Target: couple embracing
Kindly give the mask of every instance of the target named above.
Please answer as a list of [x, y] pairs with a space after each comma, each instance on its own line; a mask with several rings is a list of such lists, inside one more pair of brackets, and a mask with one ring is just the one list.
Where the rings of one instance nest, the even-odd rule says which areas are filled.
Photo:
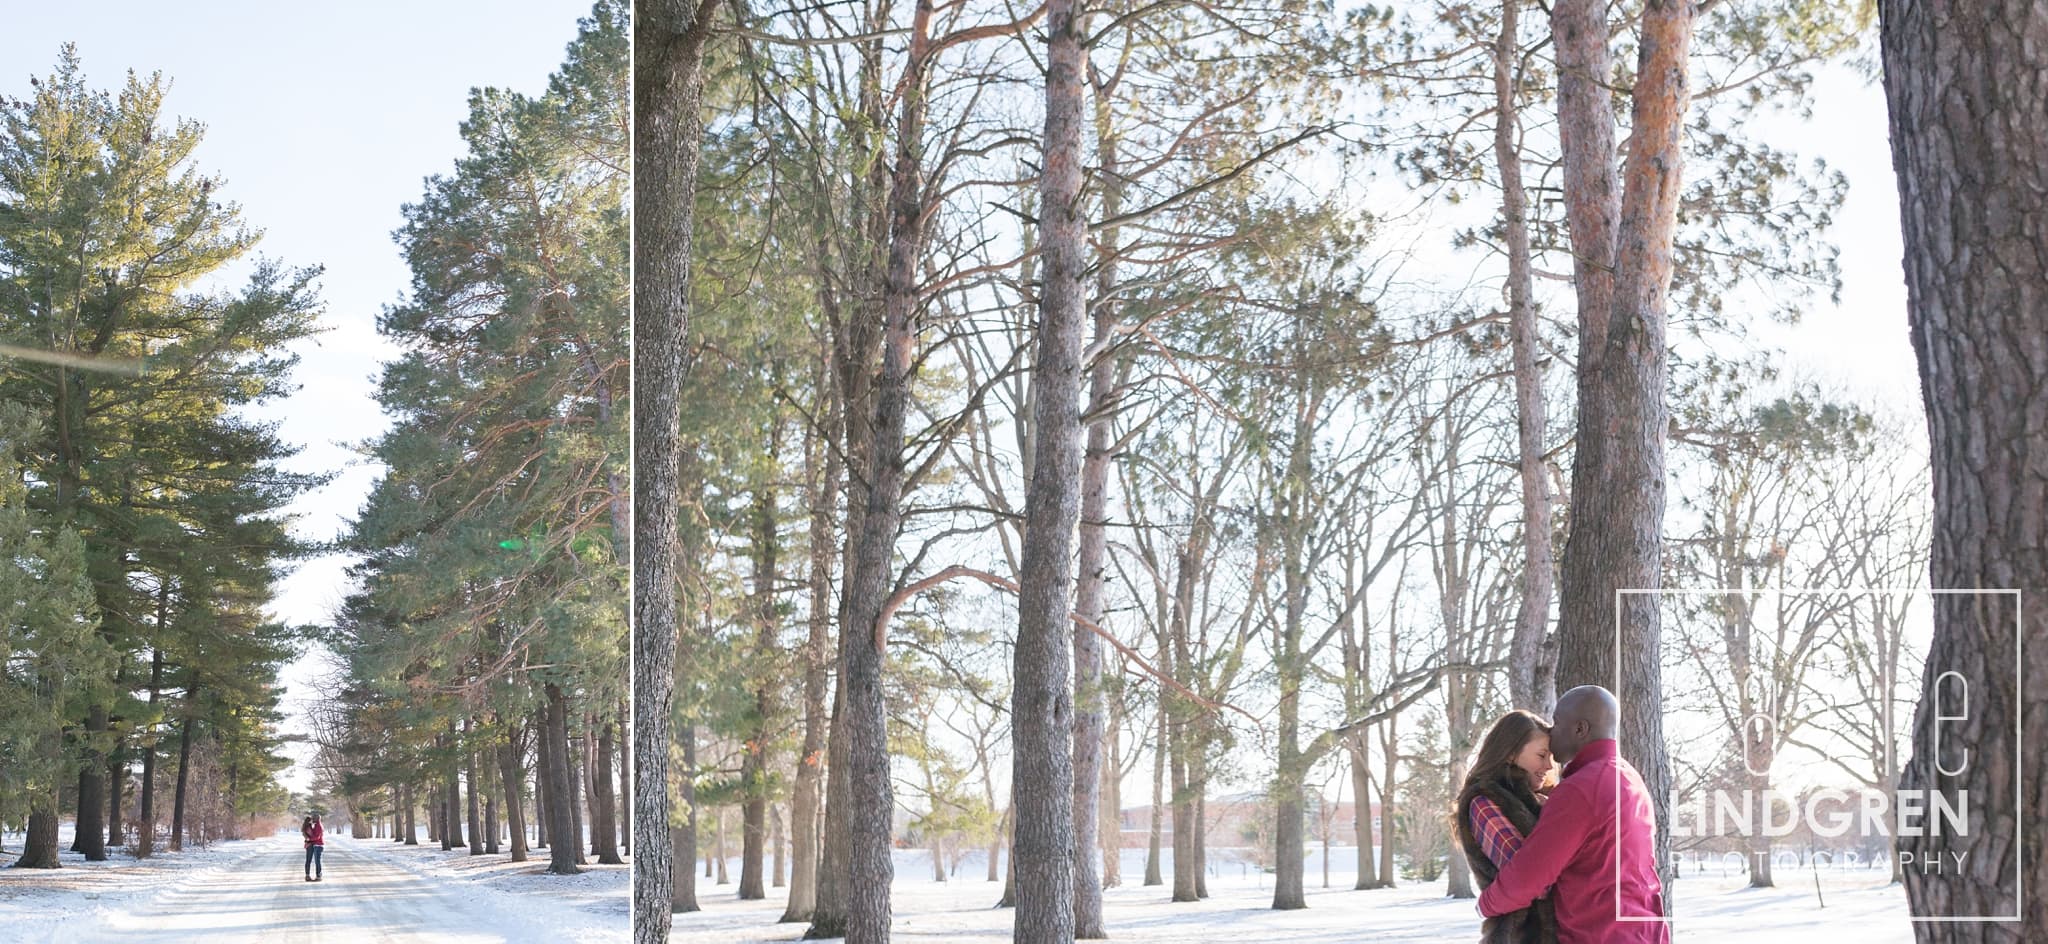
[[[1654, 861], [1655, 822], [1649, 794], [1637, 770], [1617, 753], [1618, 707], [1613, 694], [1598, 686], [1581, 686], [1564, 693], [1557, 702], [1552, 723], [1525, 709], [1508, 712], [1493, 725], [1479, 747], [1455, 806], [1456, 836], [1483, 890], [1478, 901], [1485, 944], [1669, 944], [1669, 924], [1657, 919], [1664, 914], [1662, 890]], [[1561, 776], [1553, 776], [1553, 762], [1564, 764]]]

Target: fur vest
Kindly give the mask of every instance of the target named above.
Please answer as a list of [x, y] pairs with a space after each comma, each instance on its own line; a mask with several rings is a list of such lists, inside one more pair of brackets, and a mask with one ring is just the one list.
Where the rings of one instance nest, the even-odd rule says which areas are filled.
[[[1484, 890], [1498, 876], [1498, 870], [1482, 849], [1473, 830], [1470, 812], [1472, 801], [1481, 795], [1492, 801], [1525, 838], [1534, 830], [1541, 807], [1534, 793], [1524, 783], [1498, 778], [1470, 785], [1458, 798], [1455, 834], [1479, 887]], [[1481, 944], [1556, 944], [1558, 937], [1553, 905], [1547, 896], [1520, 911], [1483, 920]]]

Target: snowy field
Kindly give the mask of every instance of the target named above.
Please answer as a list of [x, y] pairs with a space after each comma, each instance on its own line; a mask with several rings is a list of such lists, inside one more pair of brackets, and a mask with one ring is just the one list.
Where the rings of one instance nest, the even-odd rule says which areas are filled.
[[[1369, 891], [1350, 890], [1356, 878], [1349, 849], [1332, 853], [1331, 888], [1323, 889], [1320, 856], [1312, 856], [1306, 873], [1308, 909], [1289, 912], [1271, 911], [1272, 877], [1232, 862], [1212, 868], [1209, 899], [1193, 904], [1172, 904], [1168, 887], [1142, 887], [1143, 853], [1125, 855], [1125, 886], [1105, 891], [1105, 922], [1111, 941], [1133, 944], [1330, 944], [1337, 942], [1448, 942], [1477, 940], [1479, 919], [1472, 901], [1446, 899], [1444, 880]], [[1859, 944], [1910, 944], [1912, 933], [1902, 892], [1877, 874], [1866, 883], [1836, 883], [1820, 908], [1810, 887], [1752, 891], [1716, 878], [1687, 879], [1675, 889], [1679, 910], [1675, 941], [1693, 943], [1812, 944], [1818, 934]], [[933, 882], [930, 858], [920, 850], [897, 852], [892, 940], [984, 944], [1010, 941], [1012, 912], [993, 908], [1001, 885], [985, 882], [986, 863], [972, 857], [949, 882]], [[767, 901], [737, 902], [735, 885], [719, 886], [704, 878], [698, 861], [699, 913], [676, 915], [673, 940], [679, 944], [732, 944], [799, 940], [805, 926], [778, 923], [787, 889], [773, 888]], [[737, 877], [736, 860], [728, 872]]]
[[[303, 882], [301, 843], [295, 831], [260, 839], [228, 842], [139, 861], [116, 849], [107, 862], [89, 863], [70, 851], [62, 852], [64, 868], [56, 870], [0, 870], [0, 927], [9, 942], [204, 941], [213, 944], [291, 940], [446, 942], [453, 944], [542, 941], [621, 942], [628, 941], [629, 866], [588, 866], [584, 875], [565, 877], [544, 875], [545, 857], [514, 865], [501, 856], [470, 857], [465, 850], [442, 852], [437, 845], [404, 846], [389, 841], [330, 836], [324, 858], [325, 879], [316, 885]], [[0, 866], [11, 865], [21, 847], [19, 834], [6, 836], [9, 853], [0, 855]], [[68, 824], [59, 846], [70, 844]]]

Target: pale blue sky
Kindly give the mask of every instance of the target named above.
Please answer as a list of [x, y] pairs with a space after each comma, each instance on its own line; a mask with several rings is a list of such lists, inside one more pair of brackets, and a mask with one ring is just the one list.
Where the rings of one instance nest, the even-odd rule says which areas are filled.
[[1797, 326], [1786, 328], [1765, 325], [1757, 332], [1761, 340], [1785, 348], [1790, 366], [1836, 384], [1866, 404], [1880, 403], [1898, 410], [1917, 422], [1922, 415], [1918, 374], [1908, 332], [1898, 196], [1889, 143], [1886, 103], [1881, 86], [1842, 65], [1816, 70], [1814, 117], [1774, 116], [1757, 122], [1757, 133], [1772, 144], [1807, 157], [1819, 157], [1846, 176], [1851, 186], [1830, 230], [1819, 235], [1839, 247], [1843, 286], [1839, 305], [1816, 299]]
[[[408, 287], [409, 274], [389, 234], [401, 224], [400, 206], [421, 196], [424, 176], [448, 171], [463, 148], [457, 132], [473, 86], [499, 86], [539, 93], [590, 6], [587, 0], [367, 0], [343, 4], [233, 2], [52, 4], [3, 0], [0, 11], [0, 94], [27, 97], [29, 76], [50, 73], [62, 42], [75, 42], [91, 85], [118, 88], [127, 70], [160, 71], [173, 81], [166, 108], [208, 125], [197, 165], [227, 178], [224, 195], [242, 205], [246, 222], [266, 232], [258, 252], [297, 265], [322, 265], [327, 334], [300, 346], [299, 393], [266, 414], [283, 419], [282, 437], [305, 447], [294, 468], [343, 472], [333, 484], [297, 503], [303, 534], [332, 538], [359, 506], [376, 474], [345, 446], [376, 435], [387, 423], [372, 398], [378, 363], [393, 353], [374, 332], [374, 316]], [[344, 559], [331, 556], [302, 565], [285, 584], [274, 613], [293, 624], [325, 621], [345, 591]], [[288, 668], [286, 708], [296, 713], [324, 673], [313, 659]], [[295, 787], [305, 786], [303, 767], [286, 778]]]

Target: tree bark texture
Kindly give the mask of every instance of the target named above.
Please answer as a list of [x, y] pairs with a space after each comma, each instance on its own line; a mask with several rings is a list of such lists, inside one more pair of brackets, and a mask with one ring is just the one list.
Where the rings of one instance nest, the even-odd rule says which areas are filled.
[[[1084, 281], [1087, 263], [1086, 225], [1081, 205], [1082, 46], [1076, 0], [1050, 0], [1047, 12], [1048, 41], [1043, 169], [1040, 186], [1040, 246], [1043, 274], [1032, 379], [1033, 436], [1026, 501], [1012, 692], [1013, 785], [1016, 811], [1013, 862], [1019, 880], [1013, 939], [1024, 944], [1055, 944], [1076, 939], [1076, 789], [1092, 792], [1095, 780], [1077, 786], [1074, 762], [1076, 727], [1068, 661], [1075, 637], [1071, 619], [1074, 584], [1073, 536], [1080, 517], [1083, 432], [1080, 422], [1083, 347], [1087, 311]], [[1099, 736], [1083, 748], [1099, 763]]]
[[1631, 97], [1631, 150], [1625, 166], [1616, 169], [1604, 0], [1568, 0], [1553, 7], [1552, 24], [1559, 62], [1559, 118], [1563, 147], [1566, 216], [1574, 254], [1580, 333], [1577, 434], [1568, 536], [1561, 572], [1557, 689], [1592, 683], [1613, 688], [1622, 706], [1620, 749], [1641, 773], [1657, 810], [1657, 849], [1669, 912], [1672, 890], [1669, 862], [1670, 766], [1663, 739], [1659, 621], [1654, 594], [1621, 596], [1617, 623], [1617, 590], [1660, 587], [1667, 426], [1665, 326], [1682, 164], [1681, 138], [1688, 101], [1687, 69], [1695, 6], [1687, 0], [1648, 0], [1640, 18], [1637, 74]]
[[[635, 777], [633, 831], [646, 838], [669, 835], [671, 814], [669, 757], [678, 624], [677, 579], [681, 393], [688, 370], [686, 354], [691, 312], [691, 262], [696, 182], [703, 134], [701, 110], [703, 54], [717, 5], [709, 0], [653, 0], [635, 5], [633, 30], [634, 147], [633, 490], [633, 745]], [[632, 880], [635, 944], [663, 944], [670, 934], [672, 901], [671, 846], [658, 840], [642, 844]]]
[[2048, 471], [2048, 164], [2048, 13], [2037, 3], [1880, 0], [1881, 46], [1900, 199], [1911, 338], [1919, 366], [1931, 445], [1933, 497], [1931, 586], [1941, 588], [2013, 588], [2015, 594], [1940, 594], [1935, 597], [1933, 638], [1901, 790], [1939, 791], [1954, 802], [1968, 790], [1967, 833], [1899, 838], [1900, 849], [1925, 861], [1967, 853], [1966, 866], [1937, 875], [1909, 866], [1903, 874], [1912, 914], [1926, 917], [2020, 916], [2015, 923], [1918, 922], [1914, 929], [1920, 942], [2013, 942], [2037, 940], [2048, 926], [2047, 780], [2036, 745], [2019, 744], [2018, 723], [2037, 740], [2048, 724]]

